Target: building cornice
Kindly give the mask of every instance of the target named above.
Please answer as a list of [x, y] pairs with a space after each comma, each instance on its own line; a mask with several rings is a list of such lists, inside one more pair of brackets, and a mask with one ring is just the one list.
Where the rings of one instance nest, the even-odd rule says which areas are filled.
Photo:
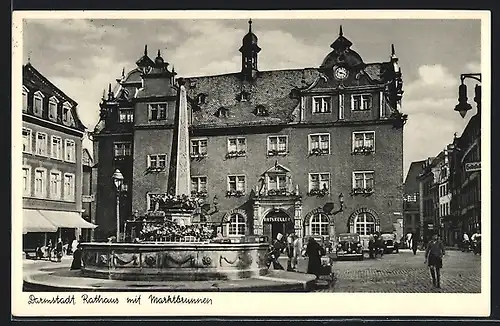
[[83, 137], [85, 133], [84, 131], [72, 128], [59, 124], [53, 122], [36, 116], [24, 113], [23, 114], [23, 121], [26, 122], [30, 122], [38, 125], [41, 126], [56, 130], [76, 136], [80, 137], [84, 138]]
[[170, 123], [168, 124], [164, 124], [158, 125], [148, 124], [134, 125], [134, 129], [136, 130], [155, 129], [172, 129], [176, 126], [175, 125], [174, 123]]

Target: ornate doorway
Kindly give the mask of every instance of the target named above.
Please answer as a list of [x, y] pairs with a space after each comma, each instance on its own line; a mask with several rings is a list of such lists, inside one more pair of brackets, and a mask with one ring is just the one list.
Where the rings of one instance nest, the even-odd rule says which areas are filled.
[[278, 233], [282, 233], [285, 239], [288, 233], [289, 234], [294, 232], [294, 221], [286, 212], [279, 210], [270, 212], [263, 218], [263, 235], [268, 236], [271, 243], [277, 237]]

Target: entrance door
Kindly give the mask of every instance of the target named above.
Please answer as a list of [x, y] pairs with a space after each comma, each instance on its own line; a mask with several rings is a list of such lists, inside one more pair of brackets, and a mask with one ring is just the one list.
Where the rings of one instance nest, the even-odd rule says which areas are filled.
[[294, 227], [292, 219], [284, 212], [272, 212], [267, 215], [264, 219], [264, 226], [263, 224], [264, 230], [264, 235], [268, 236], [271, 243], [277, 237], [278, 233], [283, 234], [283, 240], [286, 241], [287, 235], [294, 232]]

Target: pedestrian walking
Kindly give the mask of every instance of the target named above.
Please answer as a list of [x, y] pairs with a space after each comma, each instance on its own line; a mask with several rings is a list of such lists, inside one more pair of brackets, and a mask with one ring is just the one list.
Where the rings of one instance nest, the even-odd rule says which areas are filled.
[[412, 250], [414, 255], [416, 255], [418, 247], [418, 239], [417, 239], [412, 236], [411, 243], [411, 250]]
[[438, 239], [438, 235], [436, 233], [432, 238], [427, 245], [427, 248], [425, 254], [425, 263], [428, 265], [430, 272], [433, 284], [436, 288], [440, 288], [440, 271], [442, 268], [442, 258], [445, 254], [445, 250], [442, 241]]
[[275, 240], [273, 240], [270, 251], [270, 255], [271, 261], [273, 265], [273, 268], [277, 270], [284, 270], [283, 266], [280, 264], [279, 260], [278, 260], [281, 254], [284, 250], [286, 245], [284, 244], [283, 239], [283, 234], [279, 233], [278, 233]]
[[55, 251], [57, 259], [57, 262], [61, 262], [62, 257], [63, 253], [63, 243], [61, 238], [59, 238], [57, 243], [56, 245], [56, 249]]
[[300, 238], [296, 235], [295, 234], [295, 238], [293, 242], [293, 253], [292, 266], [293, 270], [297, 270], [299, 258], [301, 258], [302, 252], [302, 242]]
[[292, 233], [290, 233], [287, 238], [286, 251], [288, 259], [287, 264], [287, 271], [293, 271], [292, 262], [294, 255], [294, 248], [293, 244], [294, 238], [295, 235]]
[[71, 270], [76, 270], [81, 269], [81, 264], [82, 254], [81, 249], [79, 245], [80, 244], [82, 239], [80, 237], [78, 242], [75, 237], [72, 243], [73, 259], [70, 269]]
[[321, 269], [321, 256], [326, 255], [325, 249], [321, 247], [313, 237], [310, 237], [307, 244], [306, 253], [308, 257], [308, 266], [307, 273], [316, 275], [316, 278], [319, 278], [320, 273]]
[[49, 261], [52, 261], [53, 247], [52, 241], [50, 238], [49, 241], [46, 247], [46, 253], [49, 259]]

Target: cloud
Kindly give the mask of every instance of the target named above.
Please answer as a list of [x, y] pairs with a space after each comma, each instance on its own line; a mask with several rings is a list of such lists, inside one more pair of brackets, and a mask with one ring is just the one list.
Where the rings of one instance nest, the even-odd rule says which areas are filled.
[[32, 23], [40, 25], [50, 30], [60, 33], [69, 33], [81, 35], [83, 40], [99, 40], [106, 36], [117, 37], [125, 37], [129, 33], [126, 29], [114, 27], [113, 25], [107, 25], [95, 23], [94, 20], [84, 19], [41, 19], [39, 20], [28, 20]]
[[467, 73], [480, 73], [481, 71], [481, 64], [478, 62], [470, 62], [466, 64], [465, 69]]

